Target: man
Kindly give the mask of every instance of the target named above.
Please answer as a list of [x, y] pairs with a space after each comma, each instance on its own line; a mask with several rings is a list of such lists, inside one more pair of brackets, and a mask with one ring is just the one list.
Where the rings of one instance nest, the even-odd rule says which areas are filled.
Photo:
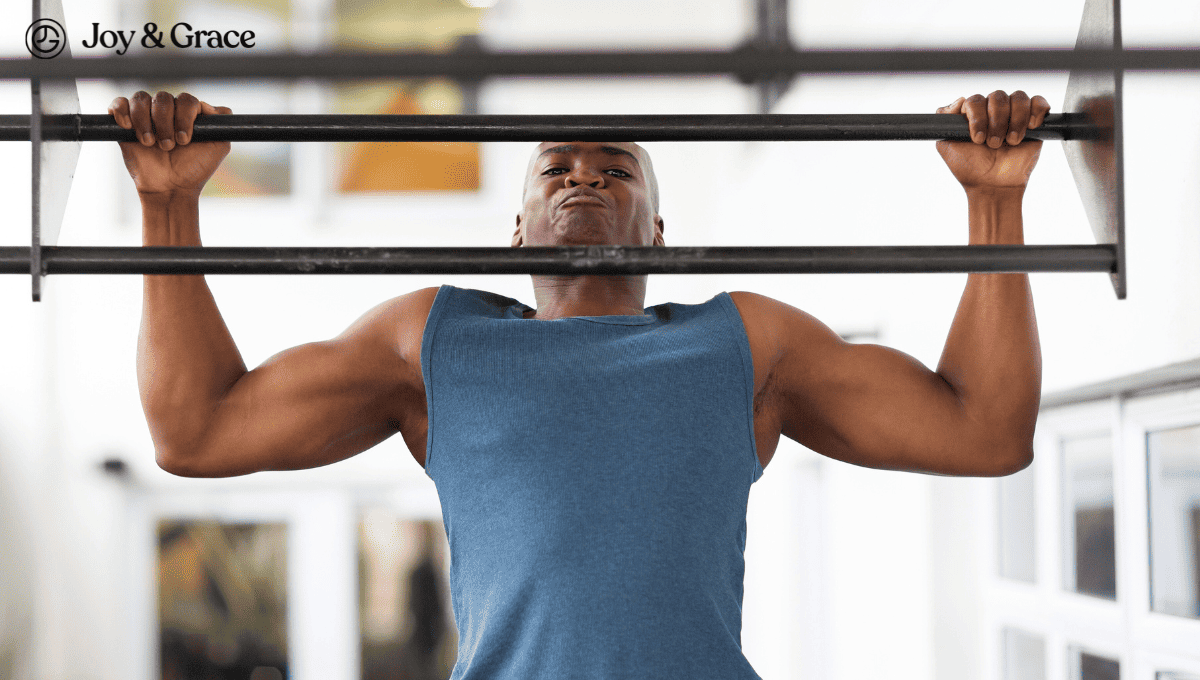
[[[536, 309], [497, 295], [445, 286], [417, 291], [376, 306], [337, 339], [292, 348], [247, 371], [202, 276], [146, 276], [138, 369], [142, 398], [160, 467], [177, 475], [211, 477], [316, 467], [348, 458], [398, 432], [438, 487], [452, 555], [451, 586], [461, 646], [453, 678], [755, 678], [739, 647], [746, 499], [783, 434], [826, 456], [869, 467], [953, 475], [1005, 475], [1029, 465], [1040, 390], [1040, 349], [1026, 274], [972, 274], [969, 278], [936, 373], [891, 348], [845, 343], [818, 321], [791, 306], [748, 292], [724, 293], [701, 305], [644, 306], [645, 277], [533, 277]], [[656, 182], [646, 151], [632, 143], [546, 142], [530, 161], [513, 247], [577, 244], [664, 245]], [[142, 202], [145, 245], [200, 246], [197, 196], [229, 148], [229, 143], [188, 143], [195, 116], [230, 113], [192, 97], [142, 93], [114, 100], [109, 112], [143, 141], [120, 145]], [[938, 149], [968, 195], [971, 244], [1022, 244], [1021, 200], [1041, 143], [1023, 140], [1027, 129], [1040, 126], [1050, 107], [1044, 98], [996, 92], [958, 100], [938, 112], [966, 116], [974, 142], [938, 142]]]

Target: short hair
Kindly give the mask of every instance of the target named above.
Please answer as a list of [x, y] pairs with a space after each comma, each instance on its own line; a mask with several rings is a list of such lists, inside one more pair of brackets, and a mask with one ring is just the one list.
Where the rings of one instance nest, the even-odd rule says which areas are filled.
[[645, 162], [643, 170], [646, 177], [651, 194], [652, 207], [655, 213], [659, 214], [660, 196], [659, 187], [651, 159], [649, 153], [642, 146], [634, 144], [642, 151], [642, 156]]

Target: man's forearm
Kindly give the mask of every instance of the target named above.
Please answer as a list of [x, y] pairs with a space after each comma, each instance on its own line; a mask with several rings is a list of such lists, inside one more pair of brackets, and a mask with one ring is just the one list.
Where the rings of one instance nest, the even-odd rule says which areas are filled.
[[[162, 466], [170, 457], [184, 453], [198, 444], [219, 401], [233, 383], [247, 371], [203, 275], [146, 275], [144, 279], [143, 312], [139, 338], [137, 370], [142, 403]], [[200, 246], [197, 195], [169, 197], [142, 196], [143, 244], [159, 246]]]
[[[955, 389], [976, 435], [975, 442], [984, 446], [983, 455], [1000, 457], [1014, 465], [1024, 464], [1030, 455], [1041, 391], [1041, 354], [1030, 286], [1027, 274], [971, 274], [949, 333], [937, 372]], [[1021, 211], [1023, 188], [968, 190], [970, 244], [1022, 244], [1024, 239]]]

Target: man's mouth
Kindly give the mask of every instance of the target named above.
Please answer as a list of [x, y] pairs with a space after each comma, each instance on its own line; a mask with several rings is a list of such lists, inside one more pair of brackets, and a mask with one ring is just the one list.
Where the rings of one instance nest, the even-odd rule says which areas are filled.
[[582, 195], [568, 198], [561, 203], [559, 207], [562, 208], [574, 206], [595, 205], [593, 206], [608, 207], [605, 202], [593, 196]]
[[568, 195], [558, 205], [559, 209], [572, 206], [585, 206], [590, 205], [604, 207], [609, 207], [608, 202], [604, 200], [598, 192], [589, 187], [578, 187], [568, 190]]

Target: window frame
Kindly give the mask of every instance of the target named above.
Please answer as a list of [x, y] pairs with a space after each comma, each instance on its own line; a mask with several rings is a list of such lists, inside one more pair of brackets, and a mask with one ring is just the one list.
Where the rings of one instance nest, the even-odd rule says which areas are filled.
[[[1160, 671], [1200, 674], [1200, 620], [1154, 612], [1150, 610], [1147, 433], [1157, 430], [1200, 424], [1200, 363], [1185, 366], [1193, 381], [1179, 385], [1179, 371], [1158, 370], [1045, 399], [1035, 438], [1035, 584], [1000, 577], [998, 566], [999, 531], [998, 484], [992, 484], [979, 502], [986, 504], [989, 529], [985, 608], [987, 638], [984, 663], [986, 680], [1003, 680], [1003, 628], [1014, 627], [1043, 637], [1046, 644], [1046, 680], [1070, 680], [1072, 649], [1077, 648], [1119, 660], [1123, 680], [1154, 680]], [[1112, 434], [1117, 592], [1115, 603], [1065, 590], [1065, 528], [1061, 446], [1063, 439], [1106, 430]], [[1176, 380], [1162, 380], [1166, 373]]]

